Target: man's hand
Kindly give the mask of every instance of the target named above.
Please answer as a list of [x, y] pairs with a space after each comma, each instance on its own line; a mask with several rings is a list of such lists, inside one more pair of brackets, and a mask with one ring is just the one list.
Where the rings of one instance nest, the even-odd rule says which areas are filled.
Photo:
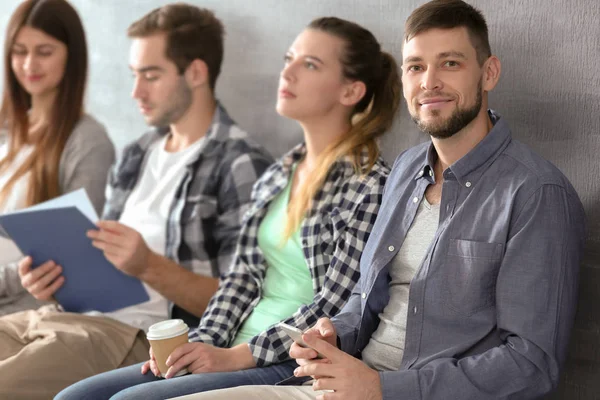
[[[323, 340], [335, 347], [337, 347], [337, 334], [334, 326], [329, 318], [320, 318], [316, 324], [305, 332], [303, 336], [303, 341], [305, 336], [309, 336], [314, 338]], [[313, 362], [322, 363], [330, 362], [326, 359], [316, 359], [317, 355], [316, 351], [310, 348], [305, 348], [300, 346], [294, 342], [289, 350], [290, 357], [294, 358], [299, 365], [305, 365]]]
[[99, 221], [97, 224], [99, 230], [91, 230], [87, 232], [87, 236], [93, 240], [92, 245], [102, 251], [107, 259], [117, 268], [127, 274], [139, 278], [147, 269], [150, 256], [154, 254], [148, 247], [141, 235], [135, 230], [115, 221]]
[[48, 261], [33, 270], [31, 268], [33, 260], [29, 255], [18, 262], [18, 273], [23, 287], [36, 299], [44, 301], [52, 301], [54, 293], [64, 284], [65, 278], [61, 275], [62, 271], [62, 267], [57, 265], [52, 261]]
[[295, 376], [315, 376], [320, 377], [313, 382], [314, 391], [327, 390], [334, 390], [316, 397], [320, 400], [381, 400], [383, 396], [378, 372], [368, 367], [361, 361], [345, 353], [332, 344], [311, 335], [304, 335], [303, 339], [310, 347], [324, 355], [328, 359], [329, 363], [310, 362], [297, 368], [294, 373]]
[[210, 345], [202, 343], [187, 343], [176, 348], [167, 359], [166, 364], [169, 368], [165, 377], [166, 379], [173, 377], [178, 372], [186, 367], [189, 372], [193, 374], [213, 372], [227, 372], [236, 371], [249, 368], [256, 366], [249, 349], [246, 344], [236, 346], [232, 348], [220, 348]]

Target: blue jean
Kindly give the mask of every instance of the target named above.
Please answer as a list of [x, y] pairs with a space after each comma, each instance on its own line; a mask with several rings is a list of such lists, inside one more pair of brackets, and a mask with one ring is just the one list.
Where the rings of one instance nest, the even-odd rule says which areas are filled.
[[157, 378], [150, 371], [143, 376], [140, 371], [143, 363], [111, 371], [85, 379], [63, 390], [56, 396], [54, 400], [69, 400], [73, 399], [82, 400], [102, 400], [106, 399], [117, 400], [142, 399], [147, 400], [158, 400], [206, 391], [248, 385], [272, 385], [293, 375], [294, 369], [298, 366], [295, 361], [289, 361], [284, 363], [272, 365], [268, 367], [250, 369], [232, 372], [195, 374], [189, 374], [184, 376], [168, 379]]

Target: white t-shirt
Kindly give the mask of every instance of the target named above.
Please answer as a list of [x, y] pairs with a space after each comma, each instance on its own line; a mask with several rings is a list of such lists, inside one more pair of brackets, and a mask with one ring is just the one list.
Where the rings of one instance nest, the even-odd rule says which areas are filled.
[[362, 361], [370, 367], [379, 371], [395, 371], [399, 370], [404, 353], [410, 286], [411, 281], [421, 265], [429, 247], [435, 236], [439, 221], [440, 204], [430, 205], [424, 196], [412, 224], [398, 252], [391, 262], [389, 273], [390, 277], [389, 290], [389, 300], [383, 312], [379, 314], [380, 322], [367, 345], [361, 353]]
[[[174, 153], [164, 151], [168, 136], [152, 145], [145, 160], [142, 173], [136, 185], [126, 202], [120, 219], [121, 223], [134, 229], [140, 233], [151, 250], [161, 255], [165, 255], [167, 223], [171, 206], [175, 198], [175, 193], [183, 178], [187, 166], [201, 149], [203, 138], [195, 142], [184, 150]], [[169, 301], [149, 286], [144, 283], [145, 288], [150, 298], [147, 302], [104, 314], [129, 325], [145, 330], [151, 325], [169, 317]]]

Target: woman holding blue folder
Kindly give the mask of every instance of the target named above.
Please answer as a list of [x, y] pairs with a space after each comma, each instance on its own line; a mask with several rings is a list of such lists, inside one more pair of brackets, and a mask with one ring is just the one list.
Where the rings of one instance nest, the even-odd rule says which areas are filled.
[[[76, 12], [65, 0], [30, 0], [21, 2], [11, 17], [7, 27], [4, 50], [4, 79], [2, 103], [0, 109], [0, 215], [25, 208], [84, 187], [98, 213], [102, 210], [105, 201], [104, 192], [108, 170], [114, 161], [114, 149], [104, 127], [84, 111], [83, 104], [87, 73], [87, 49], [84, 29]], [[16, 265], [0, 265], [0, 315], [39, 306], [25, 291], [18, 276]], [[44, 292], [33, 292], [37, 300], [48, 300], [51, 296]], [[0, 237], [0, 246], [9, 244], [8, 239]], [[61, 286], [60, 278], [54, 282], [54, 286]]]

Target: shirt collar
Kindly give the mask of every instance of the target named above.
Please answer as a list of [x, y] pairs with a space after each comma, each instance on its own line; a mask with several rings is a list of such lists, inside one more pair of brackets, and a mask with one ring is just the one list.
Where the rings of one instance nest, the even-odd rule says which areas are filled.
[[287, 173], [291, 172], [293, 165], [297, 164], [301, 160], [303, 159], [306, 153], [306, 147], [305, 143], [300, 143], [293, 148], [285, 154], [283, 156], [280, 160], [279, 163], [283, 171]]
[[428, 179], [432, 184], [434, 181], [434, 167], [435, 161], [437, 157], [434, 146], [430, 143], [423, 159], [423, 163], [419, 169], [415, 173], [414, 179], [417, 180], [423, 178]]

